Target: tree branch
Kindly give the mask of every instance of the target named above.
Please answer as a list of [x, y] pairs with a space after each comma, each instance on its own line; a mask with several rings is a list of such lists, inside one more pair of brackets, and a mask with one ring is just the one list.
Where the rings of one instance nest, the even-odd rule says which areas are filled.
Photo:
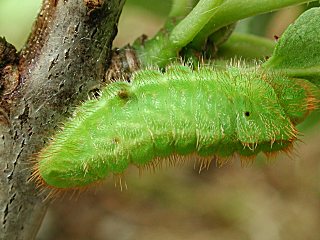
[[[0, 79], [4, 89], [0, 92], [2, 99], [0, 105], [0, 168], [2, 172], [0, 176], [0, 214], [1, 224], [0, 239], [34, 239], [46, 210], [49, 201], [44, 201], [45, 194], [41, 195], [32, 182], [28, 182], [32, 171], [31, 159], [35, 159], [35, 153], [42, 147], [61, 121], [69, 115], [71, 108], [87, 98], [89, 93], [100, 86], [109, 63], [112, 41], [116, 34], [116, 26], [125, 0], [44, 0], [43, 5], [28, 41], [20, 56], [19, 64], [13, 61], [1, 69]], [[11, 81], [2, 81], [7, 78]]]

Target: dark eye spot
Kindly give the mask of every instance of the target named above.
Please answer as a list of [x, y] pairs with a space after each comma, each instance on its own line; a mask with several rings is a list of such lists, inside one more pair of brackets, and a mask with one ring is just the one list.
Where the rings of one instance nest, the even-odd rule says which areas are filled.
[[247, 111], [243, 114], [247, 117], [251, 116], [250, 115], [250, 112], [248, 111]]
[[121, 90], [116, 94], [120, 97], [120, 98], [125, 100], [128, 99], [129, 95], [128, 91], [124, 89], [123, 89]]

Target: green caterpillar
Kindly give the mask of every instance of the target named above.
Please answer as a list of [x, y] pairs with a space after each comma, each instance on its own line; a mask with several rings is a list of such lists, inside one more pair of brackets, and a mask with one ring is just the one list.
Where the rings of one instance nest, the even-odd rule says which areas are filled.
[[248, 158], [262, 152], [269, 154], [279, 151], [289, 151], [297, 137], [295, 125], [303, 121], [308, 114], [317, 107], [319, 92], [316, 86], [305, 80], [287, 78], [278, 74], [271, 74], [257, 68], [251, 69], [232, 67], [222, 70], [218, 70], [211, 67], [202, 67], [194, 71], [189, 66], [172, 65], [163, 73], [157, 70], [141, 70], [134, 75], [131, 82], [114, 82], [104, 89], [100, 98], [88, 101], [77, 109], [72, 120], [66, 123], [62, 131], [57, 134], [50, 144], [39, 153], [38, 162], [35, 167], [35, 175], [41, 183], [56, 188], [79, 188], [104, 179], [107, 175], [123, 173], [131, 163], [141, 168], [165, 159], [178, 160], [194, 154], [201, 159], [211, 159], [215, 157], [221, 160], [231, 157], [236, 154]]

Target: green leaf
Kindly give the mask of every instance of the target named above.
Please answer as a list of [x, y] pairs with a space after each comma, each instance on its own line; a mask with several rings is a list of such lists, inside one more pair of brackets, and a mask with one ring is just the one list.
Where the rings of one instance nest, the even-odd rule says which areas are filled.
[[320, 82], [320, 12], [320, 8], [313, 8], [303, 13], [294, 23], [295, 24], [290, 25], [279, 40], [276, 46], [272, 57], [263, 65], [264, 67], [285, 72], [288, 76], [297, 77], [308, 79], [314, 82], [317, 80], [319, 86]]

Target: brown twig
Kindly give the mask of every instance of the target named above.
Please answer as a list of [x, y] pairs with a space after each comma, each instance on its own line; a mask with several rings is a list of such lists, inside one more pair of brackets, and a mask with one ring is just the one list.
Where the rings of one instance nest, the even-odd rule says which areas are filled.
[[88, 1], [84, 0], [44, 0], [43, 5], [28, 41], [16, 61], [16, 52], [8, 51], [4, 62], [1, 57], [5, 55], [0, 52], [1, 63], [5, 63], [0, 68], [1, 97], [0, 110], [0, 168], [2, 172], [0, 176], [0, 218], [1, 222], [0, 239], [34, 239], [47, 208], [48, 203], [42, 200], [46, 197], [39, 194], [33, 183], [27, 181], [31, 175], [31, 158], [45, 143], [55, 129], [70, 113], [73, 107], [83, 101], [93, 89], [99, 88], [109, 64], [112, 43], [117, 31], [117, 22], [125, 0]]

